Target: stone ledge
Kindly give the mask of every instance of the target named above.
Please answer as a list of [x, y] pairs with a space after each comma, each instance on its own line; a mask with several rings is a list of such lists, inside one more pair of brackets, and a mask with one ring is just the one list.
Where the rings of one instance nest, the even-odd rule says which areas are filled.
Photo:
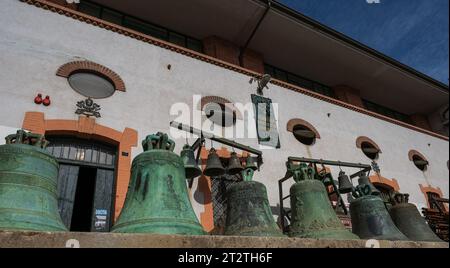
[[[0, 248], [65, 248], [69, 240], [79, 244], [80, 248], [362, 248], [366, 247], [366, 240], [347, 240], [343, 241], [290, 238], [252, 237], [212, 236], [189, 236], [167, 235], [131, 234], [98, 233], [48, 232], [22, 232], [0, 231]], [[380, 248], [449, 248], [449, 243], [442, 243], [399, 241], [380, 241]]]

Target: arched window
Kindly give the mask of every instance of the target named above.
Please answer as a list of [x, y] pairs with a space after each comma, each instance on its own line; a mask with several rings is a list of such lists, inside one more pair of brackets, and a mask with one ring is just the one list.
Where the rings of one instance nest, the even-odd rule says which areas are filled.
[[380, 155], [381, 151], [379, 147], [374, 141], [367, 137], [362, 136], [357, 138], [356, 142], [356, 146], [361, 149], [361, 150], [365, 156], [366, 156], [370, 159], [375, 160], [379, 158], [379, 153]]
[[305, 145], [309, 146], [314, 145], [317, 139], [320, 139], [320, 135], [316, 129], [308, 122], [304, 120], [300, 119], [293, 119], [288, 122], [287, 127], [288, 132], [292, 132], [294, 137], [300, 142]]
[[412, 161], [415, 166], [420, 170], [422, 171], [426, 171], [429, 164], [428, 160], [419, 152], [415, 150], [411, 150], [408, 155], [410, 161]]
[[236, 121], [240, 116], [234, 107], [231, 101], [217, 96], [206, 96], [201, 99], [201, 108], [205, 113], [207, 118], [217, 125], [224, 127], [229, 127], [235, 125]]
[[122, 79], [113, 71], [99, 64], [88, 61], [75, 61], [63, 65], [58, 70], [56, 75], [67, 78], [70, 86], [77, 92], [85, 97], [98, 99], [99, 98], [106, 98], [112, 96], [116, 90], [125, 91], [125, 85]]

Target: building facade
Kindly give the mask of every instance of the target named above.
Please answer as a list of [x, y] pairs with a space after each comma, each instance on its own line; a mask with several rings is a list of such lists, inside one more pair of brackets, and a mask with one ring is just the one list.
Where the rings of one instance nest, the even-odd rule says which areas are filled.
[[[248, 81], [268, 72], [273, 78], [264, 93], [277, 107], [276, 120], [279, 143], [262, 149], [264, 163], [254, 179], [265, 184], [273, 212], [277, 218], [279, 203], [278, 181], [285, 175], [287, 157], [293, 156], [369, 164], [376, 163], [380, 170], [371, 174], [371, 180], [377, 187], [411, 194], [409, 199], [420, 208], [430, 206], [428, 199], [429, 194], [448, 197], [449, 180], [448, 119], [448, 87], [340, 35], [276, 3], [269, 7], [266, 1], [253, 0], [217, 1], [155, 1], [151, 4], [134, 1], [120, 4], [113, 1], [83, 1], [79, 5], [60, 0], [5, 0], [0, 2], [1, 17], [0, 42], [1, 83], [0, 88], [0, 136], [6, 136], [21, 128], [45, 135], [51, 143], [49, 149], [60, 161], [60, 180], [71, 182], [59, 189], [61, 202], [67, 202], [68, 212], [62, 219], [73, 225], [70, 230], [92, 230], [92, 213], [107, 216], [110, 226], [120, 213], [128, 189], [132, 159], [142, 151], [140, 143], [148, 134], [171, 131], [170, 122], [179, 118], [172, 110], [176, 103], [188, 104], [190, 111], [202, 112], [207, 103], [252, 103], [252, 94], [256, 94], [256, 84]], [[210, 178], [203, 176], [194, 180], [190, 193], [195, 212], [206, 231], [211, 232], [218, 226], [220, 210], [218, 196], [225, 186]], [[229, 157], [232, 149], [208, 142], [201, 155], [203, 168], [209, 148], [214, 145], [223, 159]], [[298, 129], [305, 129], [315, 133], [312, 140], [305, 142], [292, 134]], [[236, 137], [237, 142], [256, 148], [261, 145], [257, 137]], [[255, 131], [256, 125], [249, 123], [245, 115], [237, 112], [235, 124], [246, 122], [247, 132]], [[38, 93], [50, 100], [50, 105], [35, 104]], [[175, 151], [179, 153], [186, 140], [173, 136], [177, 145]], [[94, 109], [84, 101], [90, 96], [102, 110]], [[86, 110], [99, 112], [101, 116], [85, 116]], [[328, 167], [336, 177], [340, 168]], [[375, 149], [372, 154], [362, 151], [367, 147]], [[416, 165], [415, 160], [425, 160], [425, 165]], [[109, 227], [97, 226], [100, 231]], [[187, 141], [191, 144], [196, 140], [191, 138]]]

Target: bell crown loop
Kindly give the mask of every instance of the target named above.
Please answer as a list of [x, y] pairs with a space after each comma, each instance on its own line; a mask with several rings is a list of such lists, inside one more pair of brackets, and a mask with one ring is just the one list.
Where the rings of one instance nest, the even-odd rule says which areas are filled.
[[352, 196], [355, 198], [362, 198], [360, 197], [371, 195], [371, 190], [369, 185], [365, 185], [365, 184], [363, 185], [357, 185], [357, 186], [353, 188], [352, 192]]
[[288, 171], [288, 172], [292, 174], [295, 182], [298, 182], [306, 180], [315, 180], [316, 174], [315, 170], [311, 167], [307, 165], [305, 163], [295, 164], [291, 163], [293, 162], [288, 162], [286, 163]]
[[23, 130], [17, 130], [16, 134], [12, 134], [5, 137], [6, 144], [25, 144], [37, 147], [43, 149], [44, 149], [48, 146], [49, 142], [45, 139], [44, 135], [28, 132], [27, 132]]
[[395, 193], [393, 193], [391, 197], [391, 203], [392, 205], [403, 204], [409, 203], [409, 194], [405, 194], [397, 192]]
[[144, 151], [155, 150], [164, 150], [173, 151], [175, 147], [175, 143], [173, 140], [169, 139], [168, 135], [165, 133], [159, 132], [156, 134], [148, 135], [142, 142], [142, 144]]

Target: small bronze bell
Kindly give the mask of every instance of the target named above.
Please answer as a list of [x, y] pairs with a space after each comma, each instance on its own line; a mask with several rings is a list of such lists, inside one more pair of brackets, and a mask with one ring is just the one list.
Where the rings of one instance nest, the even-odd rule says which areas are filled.
[[211, 148], [208, 156], [207, 163], [206, 167], [203, 173], [207, 176], [212, 177], [216, 177], [221, 176], [225, 174], [225, 168], [224, 168], [220, 159], [215, 149]]
[[194, 152], [191, 147], [187, 144], [183, 147], [183, 149], [180, 155], [183, 161], [186, 175], [186, 179], [192, 179], [197, 177], [201, 175], [202, 173], [201, 169], [199, 167], [194, 155]]
[[338, 180], [339, 190], [340, 193], [345, 194], [352, 192], [353, 186], [353, 185], [350, 180], [349, 176], [346, 175], [345, 172], [341, 171], [339, 174]]
[[379, 196], [381, 193], [372, 183], [369, 178], [366, 174], [361, 174], [358, 180], [358, 184], [361, 186], [368, 185], [370, 191], [370, 195], [372, 195]]
[[227, 169], [227, 173], [230, 175], [235, 175], [239, 173], [243, 170], [240, 159], [239, 158], [235, 152], [232, 152], [230, 157]]

